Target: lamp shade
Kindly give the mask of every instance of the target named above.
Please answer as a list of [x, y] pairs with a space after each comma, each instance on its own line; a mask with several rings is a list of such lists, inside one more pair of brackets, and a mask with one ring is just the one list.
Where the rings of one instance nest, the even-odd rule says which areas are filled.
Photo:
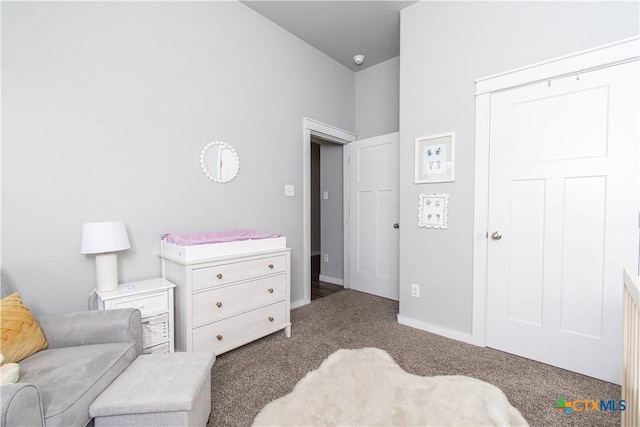
[[127, 249], [131, 248], [125, 226], [122, 222], [95, 222], [93, 223], [83, 223], [83, 229], [81, 247], [81, 254], [87, 254], [108, 253]]

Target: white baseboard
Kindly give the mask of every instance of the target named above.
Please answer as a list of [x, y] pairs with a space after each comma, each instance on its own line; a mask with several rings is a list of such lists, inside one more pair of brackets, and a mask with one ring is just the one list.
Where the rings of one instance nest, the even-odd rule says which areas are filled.
[[313, 256], [317, 256], [321, 254], [321, 251], [312, 251], [310, 255]]
[[336, 278], [328, 276], [323, 275], [319, 275], [319, 281], [325, 282], [337, 285], [344, 286], [344, 282], [343, 279]]
[[397, 317], [398, 323], [419, 329], [452, 339], [472, 344], [477, 345], [474, 340], [473, 335], [425, 322], [409, 318], [398, 314]]
[[309, 300], [302, 299], [295, 301], [291, 302], [290, 307], [290, 309], [294, 309], [308, 304], [312, 301]]

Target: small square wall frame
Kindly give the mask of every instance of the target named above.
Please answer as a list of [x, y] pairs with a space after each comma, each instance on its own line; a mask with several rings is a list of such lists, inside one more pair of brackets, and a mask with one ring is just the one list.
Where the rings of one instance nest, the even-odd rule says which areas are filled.
[[416, 184], [425, 183], [450, 182], [455, 181], [455, 134], [452, 132], [442, 134], [420, 137], [415, 139], [415, 177], [414, 181]]
[[420, 194], [418, 204], [418, 227], [438, 229], [448, 229], [448, 216], [449, 194], [444, 193], [442, 194]]

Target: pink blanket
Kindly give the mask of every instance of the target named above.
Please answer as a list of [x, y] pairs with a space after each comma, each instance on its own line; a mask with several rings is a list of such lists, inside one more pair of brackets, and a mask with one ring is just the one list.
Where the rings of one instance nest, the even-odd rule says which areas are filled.
[[280, 237], [282, 235], [276, 233], [272, 234], [262, 233], [255, 230], [238, 230], [234, 231], [227, 231], [203, 233], [167, 233], [161, 235], [161, 239], [169, 243], [185, 246], [214, 243], [220, 243], [247, 240], [253, 240]]

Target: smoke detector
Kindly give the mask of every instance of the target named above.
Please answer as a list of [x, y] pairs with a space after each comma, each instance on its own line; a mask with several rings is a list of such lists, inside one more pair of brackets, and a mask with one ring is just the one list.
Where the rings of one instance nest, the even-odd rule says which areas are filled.
[[364, 55], [362, 55], [358, 54], [360, 55], [355, 55], [353, 58], [354, 63], [357, 65], [361, 65], [364, 61], [365, 58]]

